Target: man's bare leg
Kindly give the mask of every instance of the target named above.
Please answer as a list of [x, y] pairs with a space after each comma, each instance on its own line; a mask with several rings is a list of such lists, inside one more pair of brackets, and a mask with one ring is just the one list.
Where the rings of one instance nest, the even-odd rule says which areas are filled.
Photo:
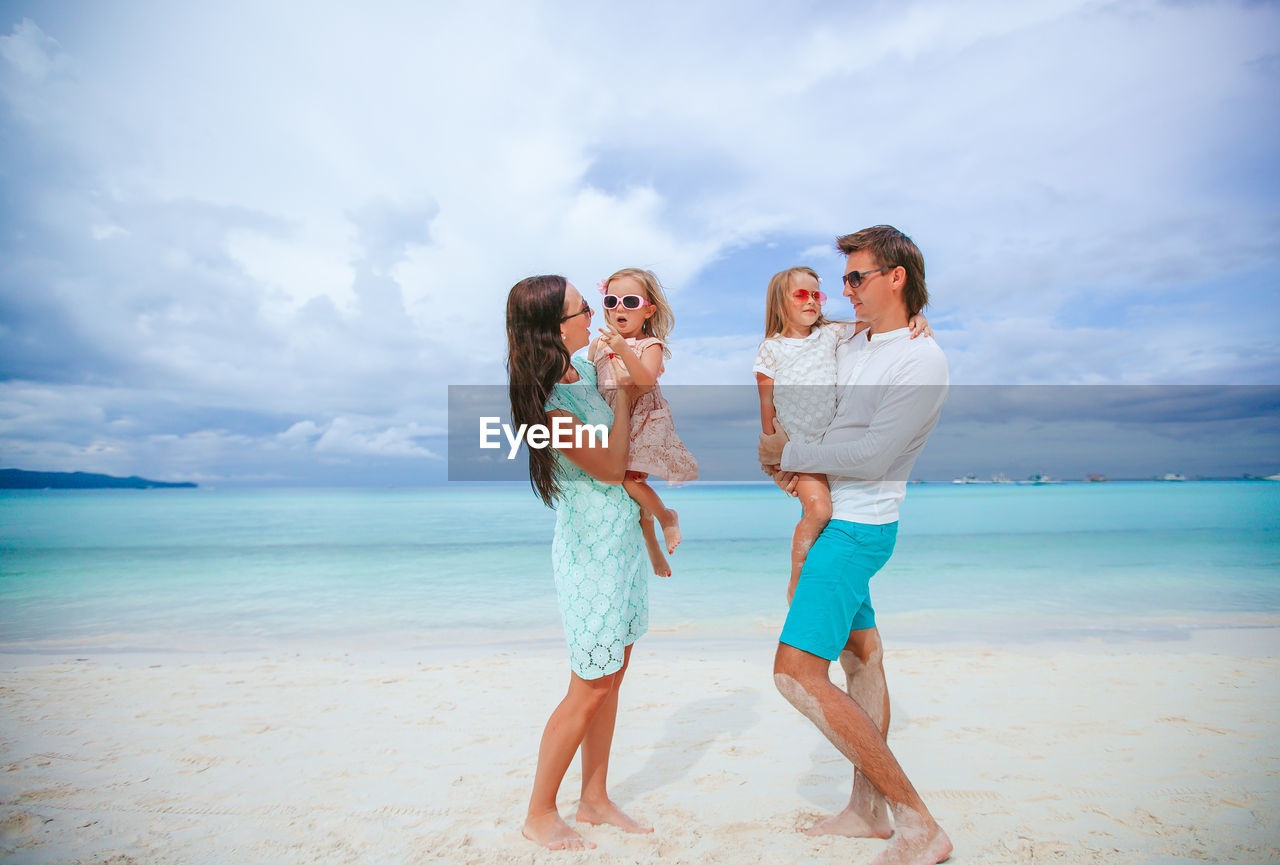
[[[846, 677], [847, 693], [868, 715], [887, 741], [890, 713], [890, 703], [882, 664], [883, 650], [877, 628], [852, 631], [839, 660]], [[855, 765], [851, 795], [848, 805], [840, 812], [822, 820], [805, 830], [806, 834], [815, 835], [833, 834], [852, 837], [890, 838], [893, 832], [884, 797]]]
[[936, 865], [949, 857], [952, 849], [950, 840], [931, 815], [889, 748], [872, 718], [843, 690], [831, 683], [828, 677], [829, 661], [780, 642], [775, 660], [775, 683], [785, 698], [820, 729], [842, 754], [861, 770], [869, 782], [885, 796], [895, 821], [897, 830], [884, 851], [873, 861], [873, 865]]
[[528, 839], [554, 850], [579, 850], [595, 848], [594, 844], [586, 841], [561, 818], [556, 805], [556, 799], [561, 781], [586, 733], [590, 722], [606, 702], [614, 688], [613, 675], [591, 680], [585, 680], [571, 672], [569, 690], [548, 719], [541, 741], [533, 789], [522, 833]]
[[647, 833], [653, 831], [653, 827], [641, 824], [624, 813], [609, 797], [607, 791], [607, 772], [617, 713], [620, 686], [629, 661], [632, 646], [626, 646], [623, 668], [614, 675], [614, 687], [589, 724], [581, 745], [582, 763], [582, 791], [576, 821], [590, 824], [608, 823], [631, 833]]

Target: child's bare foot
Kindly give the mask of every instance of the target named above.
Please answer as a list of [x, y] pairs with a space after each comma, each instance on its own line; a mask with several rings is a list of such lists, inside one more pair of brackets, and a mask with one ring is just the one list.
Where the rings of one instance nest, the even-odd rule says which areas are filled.
[[522, 830], [522, 835], [527, 839], [553, 850], [577, 850], [594, 849], [596, 845], [584, 839], [566, 823], [555, 810], [536, 816], [528, 816]]
[[667, 508], [665, 514], [658, 519], [662, 529], [667, 553], [673, 553], [680, 543], [682, 538], [679, 526], [677, 512], [673, 509]]
[[656, 537], [651, 528], [649, 532], [644, 533], [647, 551], [653, 567], [654, 574], [661, 577], [670, 577], [672, 572], [670, 566]]
[[594, 825], [605, 824], [616, 826], [627, 832], [640, 834], [654, 832], [653, 827], [641, 824], [620, 810], [614, 802], [606, 799], [603, 803], [595, 804], [584, 801], [580, 802], [576, 818], [577, 821]]

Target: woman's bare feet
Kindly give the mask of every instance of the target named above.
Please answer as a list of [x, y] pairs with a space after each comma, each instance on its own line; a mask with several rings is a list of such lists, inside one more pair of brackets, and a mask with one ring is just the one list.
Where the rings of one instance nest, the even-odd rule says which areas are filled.
[[889, 839], [893, 834], [893, 828], [883, 807], [879, 808], [879, 813], [866, 814], [857, 812], [847, 807], [840, 812], [824, 819], [807, 828], [797, 830], [811, 836], [830, 835], [838, 835], [848, 837]]
[[540, 815], [527, 817], [521, 833], [527, 839], [553, 850], [577, 850], [594, 849], [596, 845], [586, 840], [567, 824], [556, 811], [550, 811]]
[[585, 801], [580, 802], [576, 818], [577, 821], [594, 825], [605, 824], [613, 825], [631, 833], [650, 833], [654, 831], [653, 826], [647, 826], [636, 821], [620, 810], [614, 802], [606, 799], [603, 803], [589, 803]]
[[667, 508], [665, 514], [658, 518], [661, 525], [668, 554], [673, 553], [680, 543], [682, 538], [679, 526], [677, 512], [673, 509]]

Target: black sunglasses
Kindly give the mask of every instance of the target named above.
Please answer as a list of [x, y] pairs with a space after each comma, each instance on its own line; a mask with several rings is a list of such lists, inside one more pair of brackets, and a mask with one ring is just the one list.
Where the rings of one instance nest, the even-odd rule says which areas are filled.
[[895, 266], [888, 266], [863, 272], [854, 271], [844, 274], [843, 279], [846, 284], [851, 288], [855, 288], [859, 287], [865, 278], [874, 274], [888, 270], [892, 270]]
[[582, 308], [577, 312], [560, 318], [560, 323], [562, 323], [580, 315], [584, 315], [591, 316], [594, 312], [584, 299]]

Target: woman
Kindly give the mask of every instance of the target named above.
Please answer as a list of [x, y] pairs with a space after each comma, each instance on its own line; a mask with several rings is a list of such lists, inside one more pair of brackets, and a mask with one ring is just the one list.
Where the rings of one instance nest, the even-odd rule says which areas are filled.
[[[559, 786], [580, 745], [582, 752], [582, 790], [576, 821], [591, 824], [609, 823], [630, 832], [653, 832], [625, 814], [607, 796], [606, 779], [619, 691], [634, 641], [648, 629], [646, 562], [637, 506], [622, 488], [628, 452], [629, 412], [636, 395], [632, 387], [619, 388], [614, 414], [597, 391], [595, 365], [570, 357], [589, 343], [592, 311], [576, 288], [559, 276], [537, 276], [517, 282], [508, 296], [507, 318], [509, 389], [513, 424], [569, 424], [570, 435], [560, 434], [557, 447], [529, 448], [530, 480], [542, 500], [558, 512], [552, 554], [558, 600], [570, 653], [571, 676], [567, 694], [550, 716], [541, 740], [533, 790], [522, 834], [551, 849], [586, 849], [594, 847], [563, 821], [555, 805]], [[598, 437], [579, 436], [581, 426], [601, 424], [608, 427], [607, 447]]]

